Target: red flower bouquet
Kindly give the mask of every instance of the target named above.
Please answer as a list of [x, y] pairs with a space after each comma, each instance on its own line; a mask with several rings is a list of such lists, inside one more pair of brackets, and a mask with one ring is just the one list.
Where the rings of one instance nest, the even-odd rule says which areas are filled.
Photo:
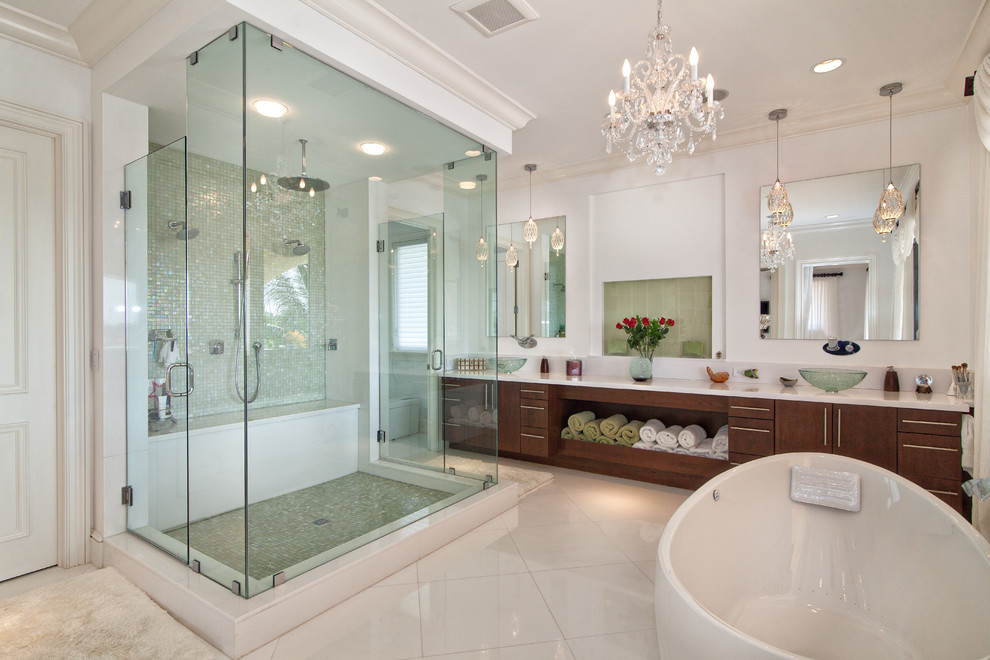
[[631, 318], [624, 318], [621, 322], [616, 324], [616, 328], [624, 330], [627, 336], [627, 346], [631, 349], [637, 351], [641, 357], [652, 360], [654, 352], [660, 342], [664, 338], [675, 323], [673, 319], [659, 318], [651, 318], [636, 316]]

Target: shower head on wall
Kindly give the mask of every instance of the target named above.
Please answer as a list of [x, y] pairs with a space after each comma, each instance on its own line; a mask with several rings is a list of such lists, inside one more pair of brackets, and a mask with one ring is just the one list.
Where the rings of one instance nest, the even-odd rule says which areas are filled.
[[297, 256], [301, 256], [309, 253], [310, 249], [309, 245], [304, 245], [299, 239], [284, 239], [283, 244], [287, 247], [292, 247], [293, 254]]
[[329, 189], [330, 185], [327, 181], [314, 177], [308, 176], [306, 170], [306, 148], [307, 140], [300, 139], [302, 155], [301, 163], [302, 161], [301, 176], [280, 177], [277, 182], [281, 187], [298, 192], [323, 191]]
[[182, 221], [172, 221], [168, 223], [168, 228], [171, 230], [179, 230], [175, 237], [179, 240], [187, 240], [195, 238], [199, 234], [199, 230], [195, 228], [187, 228], [186, 223]]

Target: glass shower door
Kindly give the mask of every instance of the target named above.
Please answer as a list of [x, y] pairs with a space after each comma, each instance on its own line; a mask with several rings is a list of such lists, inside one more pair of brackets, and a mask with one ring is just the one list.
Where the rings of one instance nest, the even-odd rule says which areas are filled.
[[125, 275], [125, 332], [127, 388], [127, 467], [128, 487], [123, 496], [131, 500], [127, 512], [127, 527], [131, 531], [183, 561], [188, 562], [187, 491], [187, 399], [168, 396], [165, 377], [171, 366], [172, 385], [179, 393], [185, 390], [177, 365], [186, 362], [186, 249], [195, 232], [186, 226], [185, 189], [186, 184], [185, 139], [181, 139], [125, 166]]

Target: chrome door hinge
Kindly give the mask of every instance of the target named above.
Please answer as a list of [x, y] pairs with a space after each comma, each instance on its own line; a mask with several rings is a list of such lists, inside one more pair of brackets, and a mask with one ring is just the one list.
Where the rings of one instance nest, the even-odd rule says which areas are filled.
[[385, 431], [381, 429], [377, 431], [377, 442], [380, 443], [384, 443], [386, 440], [386, 435]]
[[127, 210], [131, 209], [131, 191], [120, 191], [120, 209]]
[[385, 251], [385, 241], [383, 240], [378, 240], [376, 243], [376, 251], [379, 253], [384, 253]]
[[121, 492], [121, 504], [128, 506], [133, 506], [133, 487], [129, 485], [122, 487]]

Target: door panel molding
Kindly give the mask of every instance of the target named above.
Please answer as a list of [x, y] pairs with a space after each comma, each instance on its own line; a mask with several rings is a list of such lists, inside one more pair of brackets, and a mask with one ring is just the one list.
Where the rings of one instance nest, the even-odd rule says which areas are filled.
[[14, 504], [11, 519], [8, 524], [4, 523], [4, 516], [0, 514], [0, 543], [28, 536], [30, 523], [29, 506], [28, 438], [28, 422], [23, 421], [0, 425], [0, 484], [0, 488], [8, 492], [3, 494], [10, 496]]
[[0, 243], [0, 278], [5, 284], [0, 294], [0, 308], [13, 311], [0, 320], [0, 365], [6, 365], [0, 369], [0, 395], [28, 393], [26, 362], [27, 315], [26, 310], [27, 290], [26, 259], [27, 255], [26, 224], [27, 176], [27, 153], [0, 148], [0, 191], [4, 208], [0, 208], [0, 234], [9, 238]]
[[92, 304], [91, 263], [92, 230], [89, 209], [89, 147], [86, 123], [42, 110], [0, 100], [0, 125], [45, 137], [53, 141], [55, 157], [54, 205], [56, 246], [56, 367], [58, 396], [56, 401], [58, 510], [58, 564], [64, 568], [86, 563], [89, 532], [92, 527], [93, 468], [92, 463], [92, 383], [89, 369], [92, 340], [91, 315]]

